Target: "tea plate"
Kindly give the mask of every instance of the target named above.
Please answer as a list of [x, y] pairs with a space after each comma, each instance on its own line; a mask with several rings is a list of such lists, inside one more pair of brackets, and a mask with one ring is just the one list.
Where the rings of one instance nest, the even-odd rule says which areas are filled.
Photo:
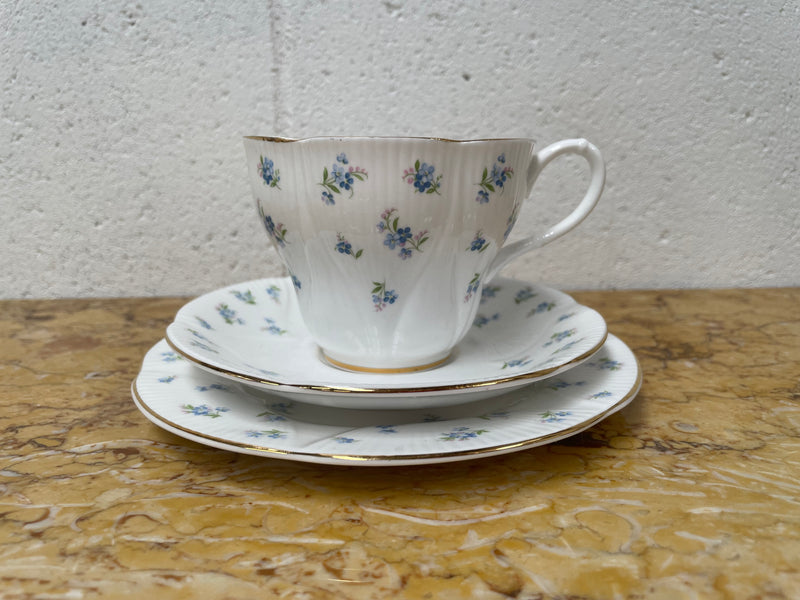
[[603, 316], [560, 291], [541, 285], [499, 277], [485, 287], [473, 326], [455, 350], [449, 363], [428, 371], [395, 374], [359, 373], [338, 369], [323, 361], [303, 322], [291, 279], [287, 277], [252, 281], [223, 288], [201, 296], [180, 309], [165, 335], [174, 351], [208, 371], [299, 401], [341, 408], [402, 409], [442, 406], [487, 398], [570, 369], [600, 350], [608, 334]]
[[208, 446], [241, 453], [315, 463], [380, 466], [450, 462], [513, 452], [557, 441], [587, 429], [631, 402], [640, 388], [642, 376], [639, 364], [631, 350], [620, 340], [611, 334], [601, 350], [586, 362], [564, 373], [497, 397], [453, 406], [410, 410], [352, 410], [313, 405], [286, 399], [211, 374], [180, 358], [163, 339], [146, 354], [141, 371], [132, 385], [133, 397], [139, 409], [154, 424], [177, 435]]

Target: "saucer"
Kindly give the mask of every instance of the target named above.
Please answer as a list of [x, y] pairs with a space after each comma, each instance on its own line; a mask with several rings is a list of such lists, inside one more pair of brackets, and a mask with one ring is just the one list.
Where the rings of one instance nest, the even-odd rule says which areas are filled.
[[598, 351], [607, 337], [607, 326], [601, 315], [561, 292], [541, 285], [498, 277], [485, 287], [474, 324], [448, 363], [428, 371], [387, 375], [345, 371], [324, 363], [302, 320], [292, 282], [288, 277], [252, 281], [223, 288], [199, 297], [182, 307], [166, 331], [166, 340], [176, 352], [208, 371], [299, 401], [341, 408], [404, 409], [442, 406], [487, 398], [572, 368]]
[[141, 371], [132, 386], [132, 395], [139, 409], [154, 424], [177, 435], [208, 446], [242, 453], [316, 463], [355, 465], [409, 465], [457, 461], [512, 452], [560, 440], [584, 430], [625, 406], [634, 398], [641, 384], [641, 370], [633, 352], [621, 341], [611, 334], [601, 350], [587, 361], [565, 373], [494, 398], [447, 407], [406, 410], [348, 410], [288, 401], [251, 386], [237, 384], [200, 370], [171, 350], [163, 339], [146, 354]]

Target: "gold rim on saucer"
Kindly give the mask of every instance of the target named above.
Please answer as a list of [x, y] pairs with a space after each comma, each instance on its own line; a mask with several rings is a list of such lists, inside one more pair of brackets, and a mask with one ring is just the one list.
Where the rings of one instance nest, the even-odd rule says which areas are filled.
[[179, 348], [169, 337], [168, 332], [164, 338], [171, 349], [192, 363], [209, 371], [219, 373], [229, 378], [252, 384], [298, 390], [306, 390], [342, 394], [381, 394], [385, 395], [400, 394], [418, 394], [432, 392], [441, 392], [501, 385], [506, 383], [531, 379], [538, 380], [555, 373], [569, 369], [592, 356], [602, 348], [608, 337], [607, 329], [603, 336], [593, 347], [570, 361], [557, 366], [517, 375], [467, 383], [444, 385], [397, 387], [391, 388], [373, 387], [367, 388], [359, 387], [316, 385], [297, 383], [281, 382], [235, 372], [200, 360], [188, 354]]

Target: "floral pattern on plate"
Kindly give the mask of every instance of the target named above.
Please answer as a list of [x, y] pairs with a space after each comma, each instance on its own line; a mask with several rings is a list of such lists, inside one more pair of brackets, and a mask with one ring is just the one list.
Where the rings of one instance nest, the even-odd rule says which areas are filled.
[[[163, 339], [148, 352], [133, 386], [133, 397], [143, 414], [158, 426], [185, 438], [220, 449], [269, 457], [328, 464], [379, 465], [418, 464], [464, 460], [525, 449], [559, 440], [584, 430], [626, 405], [636, 394], [642, 379], [639, 365], [630, 349], [620, 339], [610, 336], [595, 359], [559, 375], [555, 386], [547, 379], [494, 398], [443, 407], [421, 407], [410, 410], [345, 410], [285, 400], [248, 386], [221, 384], [218, 377], [195, 368], [190, 362], [170, 363], [162, 359], [170, 350]], [[615, 370], [601, 367], [607, 364], [618, 366]]]
[[472, 277], [467, 285], [466, 292], [463, 300], [465, 303], [469, 302], [480, 287], [481, 282], [480, 273], [475, 273]]
[[[464, 401], [465, 393], [472, 401], [492, 396], [566, 370], [591, 357], [602, 345], [608, 332], [604, 319], [595, 311], [574, 301], [570, 296], [545, 286], [503, 278], [495, 279], [479, 293], [481, 278], [474, 276], [464, 283], [468, 301], [481, 300], [479, 314], [454, 353], [454, 359], [432, 370], [405, 374], [353, 373], [339, 370], [320, 360], [317, 347], [312, 343], [299, 311], [295, 287], [289, 277], [244, 282], [205, 294], [183, 306], [167, 330], [167, 340], [176, 351], [205, 369], [291, 399], [322, 405], [356, 408], [374, 404], [374, 397], [380, 397], [383, 408], [443, 405]], [[396, 315], [403, 299], [389, 278], [371, 278], [359, 294], [379, 312]], [[197, 327], [201, 318], [211, 329]]]

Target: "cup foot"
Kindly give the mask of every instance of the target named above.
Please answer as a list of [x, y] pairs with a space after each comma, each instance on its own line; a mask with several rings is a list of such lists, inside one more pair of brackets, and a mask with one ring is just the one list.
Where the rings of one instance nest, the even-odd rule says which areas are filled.
[[380, 367], [369, 367], [350, 364], [334, 359], [321, 350], [320, 353], [323, 360], [332, 366], [346, 371], [367, 373], [384, 374], [397, 374], [410, 373], [434, 369], [442, 365], [450, 360], [452, 356], [452, 352], [440, 359], [434, 361], [419, 365], [404, 367], [390, 367], [386, 368]]

